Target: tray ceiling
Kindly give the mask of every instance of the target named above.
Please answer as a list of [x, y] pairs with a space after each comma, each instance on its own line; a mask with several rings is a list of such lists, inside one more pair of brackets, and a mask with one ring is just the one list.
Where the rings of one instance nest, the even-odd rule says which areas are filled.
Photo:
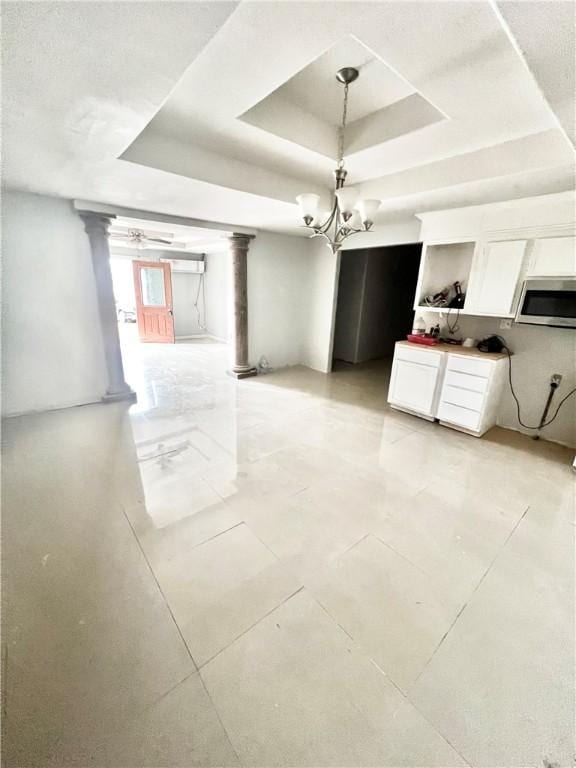
[[[347, 156], [350, 182], [384, 200], [381, 217], [573, 189], [574, 149], [568, 138], [574, 112], [574, 4], [491, 0], [340, 2], [213, 2], [71, 3], [67, 2], [33, 3], [15, 0], [3, 7], [4, 184], [9, 187], [217, 221], [298, 233], [295, 195], [306, 190], [329, 196], [334, 163], [335, 125], [340, 115], [339, 92], [332, 75], [341, 63], [361, 66], [361, 79], [352, 86]], [[285, 120], [278, 120], [277, 100], [283, 103]]]

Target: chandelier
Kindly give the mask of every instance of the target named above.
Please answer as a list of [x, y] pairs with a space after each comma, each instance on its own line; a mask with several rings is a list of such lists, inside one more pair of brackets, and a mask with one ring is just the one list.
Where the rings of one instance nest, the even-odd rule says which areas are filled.
[[344, 164], [344, 142], [347, 114], [349, 85], [358, 78], [359, 72], [356, 68], [346, 67], [337, 71], [336, 78], [344, 87], [344, 93], [342, 119], [339, 129], [338, 156], [337, 167], [334, 172], [335, 182], [335, 193], [331, 211], [327, 214], [320, 211], [320, 196], [313, 193], [300, 194], [296, 199], [299, 204], [305, 226], [312, 230], [310, 237], [320, 236], [325, 238], [335, 254], [340, 249], [342, 242], [352, 234], [370, 230], [373, 225], [373, 218], [380, 205], [380, 200], [368, 199], [358, 200], [358, 190], [344, 187], [347, 174]]

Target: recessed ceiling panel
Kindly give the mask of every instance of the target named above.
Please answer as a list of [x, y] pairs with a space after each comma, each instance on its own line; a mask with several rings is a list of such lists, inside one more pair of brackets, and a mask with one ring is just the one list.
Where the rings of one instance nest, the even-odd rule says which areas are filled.
[[348, 126], [346, 154], [371, 147], [443, 119], [444, 115], [425, 99], [411, 84], [392, 69], [356, 38], [351, 35], [344, 38], [238, 118], [251, 125], [329, 157], [335, 159], [338, 151], [338, 127], [341, 121], [343, 108], [343, 85], [336, 80], [336, 72], [343, 67], [352, 66], [360, 70], [360, 77], [350, 86], [347, 119]]

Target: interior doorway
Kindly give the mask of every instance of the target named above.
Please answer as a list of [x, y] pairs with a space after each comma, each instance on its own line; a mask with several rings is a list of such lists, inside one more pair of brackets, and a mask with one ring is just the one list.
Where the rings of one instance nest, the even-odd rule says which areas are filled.
[[403, 338], [411, 331], [414, 317], [413, 305], [418, 275], [422, 244], [415, 243], [363, 249], [342, 251], [338, 285], [333, 352], [333, 368], [348, 364], [360, 364], [393, 356], [395, 342]]

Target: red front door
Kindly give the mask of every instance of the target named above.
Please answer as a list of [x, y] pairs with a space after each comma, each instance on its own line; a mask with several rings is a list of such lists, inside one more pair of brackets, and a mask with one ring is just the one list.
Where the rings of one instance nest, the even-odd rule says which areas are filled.
[[175, 342], [174, 331], [171, 273], [171, 267], [169, 263], [165, 263], [145, 261], [133, 261], [133, 268], [139, 337], [142, 342], [171, 343]]

